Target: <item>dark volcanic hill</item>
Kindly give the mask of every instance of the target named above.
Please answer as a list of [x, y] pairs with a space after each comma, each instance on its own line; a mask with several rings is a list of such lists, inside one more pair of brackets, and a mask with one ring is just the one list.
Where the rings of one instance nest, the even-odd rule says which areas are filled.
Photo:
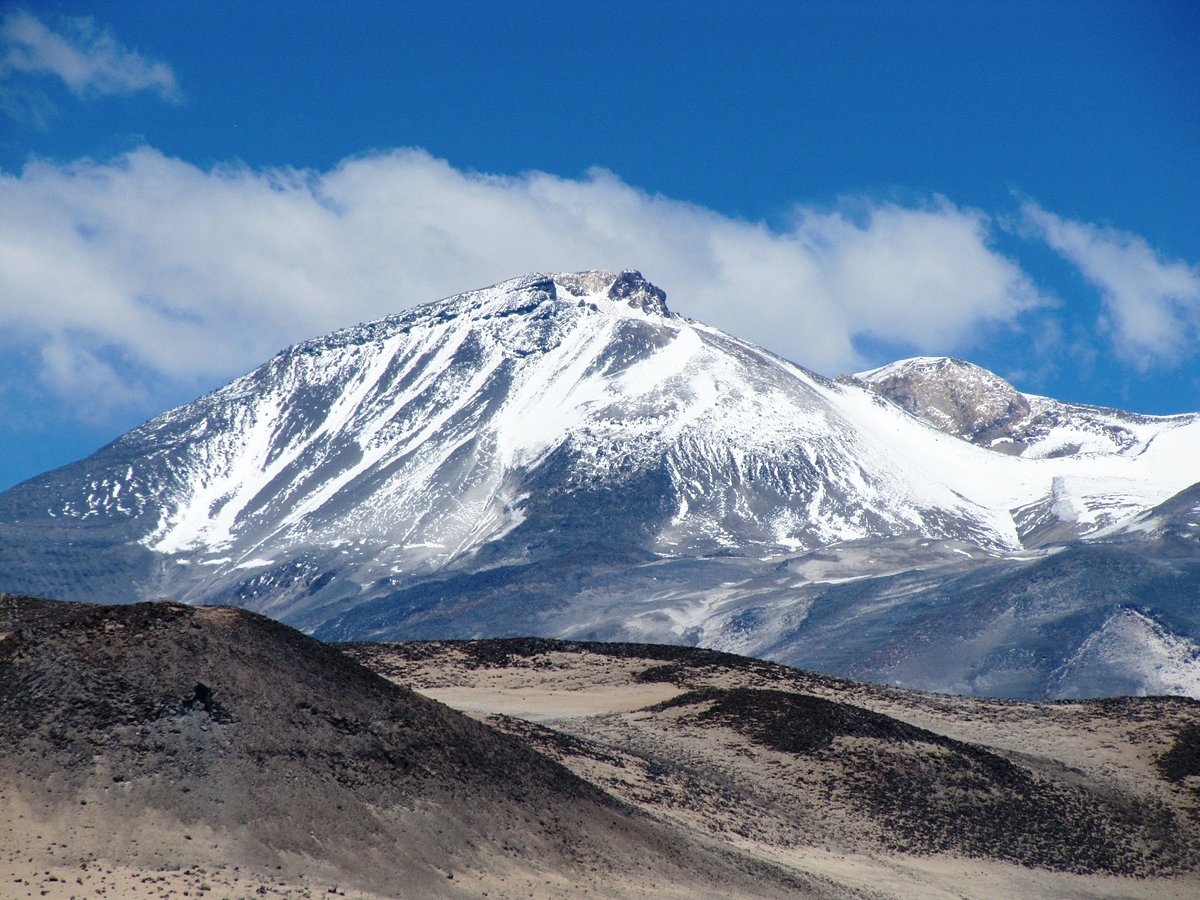
[[380, 677], [338, 651], [271, 620], [233, 608], [200, 608], [163, 603], [100, 607], [0, 595], [0, 798], [8, 831], [1, 843], [15, 848], [20, 828], [56, 836], [58, 862], [71, 856], [156, 870], [203, 864], [302, 874], [391, 896], [420, 896], [514, 890], [553, 883], [564, 889], [607, 882], [615, 893], [652, 891], [657, 883], [684, 895], [821, 893], [814, 882], [805, 882], [664, 829], [515, 739]]

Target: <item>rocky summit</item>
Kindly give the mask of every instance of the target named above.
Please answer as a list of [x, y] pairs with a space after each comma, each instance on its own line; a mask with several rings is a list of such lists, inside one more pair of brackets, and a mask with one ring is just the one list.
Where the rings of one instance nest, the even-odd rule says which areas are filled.
[[958, 360], [921, 358], [834, 381], [673, 311], [664, 292], [635, 271], [527, 275], [293, 346], [220, 390], [151, 420], [89, 457], [0, 493], [0, 590], [101, 602], [156, 598], [243, 606], [330, 640], [530, 635], [698, 644], [915, 688], [1015, 697], [1091, 696], [1118, 693], [1200, 693], [1200, 558], [1193, 493], [1200, 478], [1200, 416], [1150, 417], [1024, 395], [998, 376]]

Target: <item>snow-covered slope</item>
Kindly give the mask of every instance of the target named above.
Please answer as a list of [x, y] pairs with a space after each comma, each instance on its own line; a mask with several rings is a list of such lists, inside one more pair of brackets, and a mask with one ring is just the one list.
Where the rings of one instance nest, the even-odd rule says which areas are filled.
[[1161, 434], [1181, 428], [1195, 428], [1198, 415], [1148, 416], [1107, 408], [1068, 403], [1041, 396], [1021, 393], [999, 376], [971, 363], [950, 357], [919, 357], [900, 361], [853, 376], [849, 381], [866, 384], [883, 396], [942, 431], [1005, 454], [1044, 459], [1069, 456], [1078, 458], [1117, 455], [1131, 457], [1140, 455]]
[[1195, 456], [1200, 416], [1193, 414], [1155, 417], [1061, 401], [1019, 392], [1003, 379], [971, 363], [949, 357], [921, 357], [896, 362], [852, 377], [848, 382], [863, 384], [945, 433], [953, 434], [976, 445], [1027, 460], [1065, 460], [1063, 464], [1044, 462], [1040, 470], [1050, 473], [1050, 490], [1035, 498], [1023, 500], [1013, 512], [1022, 543], [1036, 545], [1108, 531], [1200, 479], [1200, 457]]
[[989, 371], [962, 360], [945, 357], [921, 357], [900, 361], [853, 376], [854, 380], [868, 385], [883, 396], [942, 431], [1002, 452], [1017, 454], [1023, 449], [1013, 439], [1013, 426], [1029, 417], [1031, 409], [1028, 399], [1005, 381]]
[[1075, 651], [1054, 673], [1053, 694], [1063, 697], [1093, 696], [1095, 684], [1123, 680], [1112, 692], [1132, 695], [1177, 694], [1200, 698], [1200, 646], [1195, 642], [1169, 632], [1157, 622], [1135, 609], [1121, 608], [1113, 611], [1094, 632], [1088, 635]]
[[[809, 579], [801, 571], [773, 580], [762, 568], [831, 547], [865, 547], [859, 568], [839, 578], [881, 577], [869, 547], [921, 547], [908, 564], [937, 547], [938, 562], [1005, 559], [1039, 545], [1118, 530], [1200, 479], [1200, 418], [1153, 419], [1060, 404], [1019, 394], [995, 376], [956, 361], [909, 361], [841, 383], [828, 380], [715, 329], [671, 313], [662, 292], [633, 271], [526, 276], [297, 345], [221, 390], [152, 420], [89, 458], [0, 494], [0, 588], [100, 600], [169, 596], [192, 601], [233, 601], [327, 635], [389, 637], [440, 627], [442, 635], [551, 630], [555, 633], [675, 628], [675, 639], [721, 643], [721, 633], [745, 633], [750, 619], [731, 620], [752, 586], [789, 608]], [[1023, 453], [993, 453], [1000, 426]], [[899, 376], [911, 402], [893, 403]], [[731, 564], [746, 569], [728, 584]], [[658, 573], [672, 586], [653, 590]]]

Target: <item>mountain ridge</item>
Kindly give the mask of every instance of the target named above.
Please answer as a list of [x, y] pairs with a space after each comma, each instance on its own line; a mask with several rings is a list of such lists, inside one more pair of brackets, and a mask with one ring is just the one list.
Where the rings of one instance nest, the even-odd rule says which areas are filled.
[[1061, 401], [1031, 393], [1020, 392], [1007, 381], [977, 365], [955, 357], [913, 357], [847, 377], [854, 383], [861, 383], [945, 433], [1006, 454], [1045, 458], [1083, 453], [1126, 453], [1144, 448], [1148, 441], [1136, 433], [1137, 426], [1184, 426], [1194, 421], [1197, 413], [1154, 416], [1105, 407]]
[[[168, 597], [191, 602], [233, 602], [327, 637], [484, 636], [546, 628], [548, 634], [736, 643], [786, 653], [807, 652], [769, 632], [812, 628], [813, 604], [855, 578], [883, 592], [899, 576], [911, 602], [920, 604], [922, 568], [930, 591], [959, 577], [961, 566], [1013, 576], [1047, 553], [1083, 553], [1077, 542], [1104, 541], [1113, 553], [1165, 549], [1158, 534], [1188, 535], [1170, 501], [1199, 481], [1200, 416], [1146, 417], [1037, 399], [962, 361], [903, 361], [839, 383], [670, 310], [665, 293], [634, 271], [527, 275], [295, 345], [226, 387], [153, 419], [92, 456], [0, 494], [0, 589], [91, 600]], [[1145, 607], [1171, 640], [1200, 638], [1193, 616], [1174, 599]], [[813, 576], [829, 555], [840, 582]], [[970, 418], [971, 382], [987, 414]], [[1020, 455], [994, 452], [997, 440], [1010, 442]], [[828, 660], [828, 665], [861, 667], [864, 659]], [[1053, 665], [1036, 663], [1049, 686]], [[954, 377], [927, 377], [938, 366]]]

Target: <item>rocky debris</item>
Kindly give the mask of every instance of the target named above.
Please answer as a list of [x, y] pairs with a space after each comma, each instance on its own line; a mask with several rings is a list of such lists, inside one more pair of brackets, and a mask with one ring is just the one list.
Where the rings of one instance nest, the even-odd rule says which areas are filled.
[[[1190, 724], [1179, 730], [1174, 739], [1171, 748], [1159, 758], [1158, 765], [1164, 776], [1174, 782], [1183, 782], [1190, 778], [1200, 778], [1200, 725]], [[1200, 785], [1195, 790], [1200, 798]]]

